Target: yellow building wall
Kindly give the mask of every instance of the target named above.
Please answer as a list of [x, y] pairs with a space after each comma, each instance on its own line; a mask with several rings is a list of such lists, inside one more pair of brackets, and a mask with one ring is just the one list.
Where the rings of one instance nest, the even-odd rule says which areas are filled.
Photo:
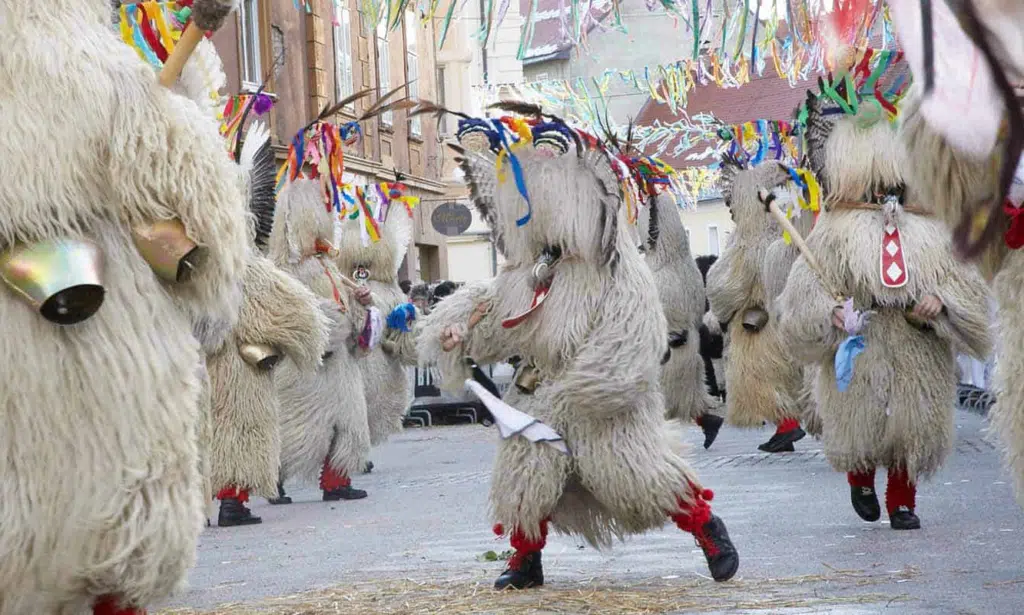
[[680, 218], [688, 234], [691, 253], [694, 257], [713, 254], [720, 255], [734, 227], [729, 211], [721, 199], [716, 199], [702, 202], [691, 208], [680, 209]]

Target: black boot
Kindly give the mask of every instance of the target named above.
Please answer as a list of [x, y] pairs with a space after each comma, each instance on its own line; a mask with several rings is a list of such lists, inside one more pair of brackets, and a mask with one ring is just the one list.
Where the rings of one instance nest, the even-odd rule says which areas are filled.
[[704, 448], [708, 450], [715, 440], [724, 421], [723, 417], [709, 413], [704, 413], [700, 418], [700, 426], [705, 435]]
[[260, 517], [254, 516], [248, 508], [244, 506], [242, 502], [234, 498], [221, 499], [219, 512], [218, 523], [219, 527], [226, 527], [259, 524], [263, 521]]
[[272, 498], [268, 499], [268, 502], [273, 505], [283, 505], [292, 503], [292, 499], [288, 496], [287, 496], [283, 487], [283, 482], [278, 482], [278, 492], [279, 494], [277, 498]]
[[541, 552], [535, 551], [521, 556], [514, 554], [509, 566], [497, 579], [494, 585], [495, 589], [500, 590], [510, 588], [518, 590], [542, 586], [544, 583]]
[[364, 474], [368, 474], [371, 473], [374, 468], [374, 465], [372, 461], [367, 461], [364, 467], [363, 472]]
[[797, 428], [783, 433], [776, 433], [766, 442], [758, 446], [759, 450], [770, 453], [791, 452], [795, 451], [793, 444], [806, 436], [806, 432], [801, 428]]
[[738, 552], [729, 537], [725, 523], [718, 517], [714, 515], [702, 526], [699, 534], [695, 536], [698, 544], [704, 552], [713, 579], [719, 582], [726, 581], [732, 578], [738, 570], [739, 562]]
[[878, 521], [880, 517], [880, 505], [874, 487], [851, 486], [851, 502], [856, 513], [864, 520], [870, 522]]
[[323, 501], [356, 500], [366, 498], [368, 494], [363, 490], [355, 489], [350, 486], [346, 486], [330, 490], [323, 490]]
[[920, 520], [912, 510], [906, 506], [899, 506], [894, 512], [890, 514], [890, 525], [892, 529], [899, 530], [909, 530], [920, 529]]

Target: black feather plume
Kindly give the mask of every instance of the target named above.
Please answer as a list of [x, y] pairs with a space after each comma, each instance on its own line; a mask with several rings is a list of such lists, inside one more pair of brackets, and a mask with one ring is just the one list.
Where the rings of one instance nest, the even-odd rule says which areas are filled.
[[256, 235], [255, 242], [258, 247], [266, 248], [273, 226], [274, 215], [276, 206], [276, 193], [275, 195], [277, 166], [269, 137], [257, 152], [254, 158], [250, 176], [250, 191], [249, 206], [256, 219]]
[[504, 111], [537, 118], [541, 118], [544, 114], [540, 106], [522, 101], [499, 101], [488, 106], [488, 109], [498, 109]]

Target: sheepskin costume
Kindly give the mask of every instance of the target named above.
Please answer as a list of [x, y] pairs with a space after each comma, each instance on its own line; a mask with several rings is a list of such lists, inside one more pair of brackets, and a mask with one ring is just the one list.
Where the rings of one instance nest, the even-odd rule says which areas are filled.
[[661, 381], [668, 417], [697, 422], [705, 434], [704, 448], [709, 448], [717, 436], [723, 419], [712, 412], [718, 405], [708, 392], [705, 376], [705, 365], [699, 351], [700, 344], [698, 329], [702, 322], [706, 301], [703, 279], [697, 264], [690, 254], [689, 243], [679, 215], [679, 209], [670, 194], [662, 194], [653, 198], [650, 206], [639, 209], [637, 224], [644, 260], [652, 272], [669, 328], [669, 352], [662, 366]]
[[[802, 257], [794, 263], [785, 288], [778, 300], [783, 334], [795, 356], [819, 366], [814, 395], [822, 419], [825, 454], [835, 469], [847, 473], [854, 510], [865, 520], [876, 521], [882, 513], [874, 489], [876, 467], [888, 468], [886, 506], [893, 529], [917, 529], [921, 524], [915, 513], [916, 483], [938, 470], [952, 446], [956, 379], [955, 350], [984, 358], [989, 350], [987, 288], [975, 268], [954, 259], [947, 229], [919, 205], [921, 191], [903, 174], [909, 163], [895, 127], [867, 103], [856, 114], [831, 112], [836, 108], [823, 93], [831, 85], [823, 83], [821, 95], [809, 93], [807, 105], [807, 158], [824, 191], [824, 208], [807, 243], [824, 271], [821, 280]], [[860, 333], [864, 346], [845, 391], [838, 390], [836, 362], [837, 347], [849, 334], [835, 325], [833, 318], [845, 314], [827, 288], [852, 299], [853, 308], [871, 314]], [[941, 309], [935, 317], [914, 312], [916, 304], [941, 301]], [[898, 64], [883, 80], [892, 79], [899, 70]]]
[[[261, 523], [245, 505], [251, 494], [276, 498], [281, 454], [279, 409], [274, 387], [274, 369], [282, 360], [293, 365], [290, 369], [315, 372], [326, 350], [329, 321], [321, 311], [317, 297], [307, 287], [279, 269], [263, 253], [269, 236], [263, 220], [273, 220], [274, 188], [277, 166], [271, 147], [269, 130], [260, 122], [252, 122], [241, 141], [241, 129], [227, 144], [245, 181], [252, 226], [249, 259], [241, 283], [243, 300], [237, 323], [226, 335], [203, 336], [221, 341], [207, 355], [211, 395], [209, 441], [210, 482], [220, 503], [218, 525], [222, 527]], [[185, 66], [175, 88], [215, 114], [225, 107], [223, 98], [218, 94], [226, 82], [223, 64], [211, 41], [202, 40]], [[250, 116], [252, 98], [242, 112], [241, 124]]]
[[370, 449], [365, 387], [359, 362], [365, 359], [366, 352], [357, 342], [366, 320], [367, 310], [355, 299], [351, 290], [344, 284], [331, 252], [335, 233], [335, 215], [326, 207], [320, 179], [308, 179], [300, 177], [287, 183], [278, 195], [269, 253], [276, 265], [309, 287], [318, 298], [331, 302], [329, 354], [315, 373], [302, 373], [297, 366], [283, 364], [278, 371], [276, 383], [281, 415], [282, 445], [279, 496], [273, 503], [286, 504], [292, 501], [284, 493], [283, 483], [291, 478], [314, 479], [319, 469], [324, 501], [365, 498], [367, 492], [352, 488], [350, 475], [364, 468]]
[[[405, 330], [388, 327], [383, 343], [372, 349], [358, 364], [363, 378], [371, 446], [377, 446], [402, 429], [402, 420], [409, 406], [410, 394], [406, 366], [416, 366], [417, 360], [414, 339], [408, 320], [401, 312], [406, 309], [415, 311], [398, 285], [398, 272], [412, 237], [411, 212], [407, 214], [395, 200], [390, 206], [377, 201], [378, 206], [386, 208], [377, 223], [381, 237], [374, 242], [363, 229], [366, 223], [363, 215], [342, 219], [335, 264], [342, 273], [372, 291], [373, 305], [385, 316], [399, 310], [391, 321], [405, 326]], [[389, 185], [367, 186], [366, 191], [389, 189]]]
[[726, 418], [730, 424], [740, 427], [760, 427], [765, 421], [777, 425], [776, 433], [758, 449], [773, 453], [794, 451], [793, 444], [806, 435], [799, 422], [801, 413], [799, 395], [802, 385], [800, 366], [787, 354], [771, 311], [773, 298], [768, 289], [769, 280], [777, 280], [779, 267], [769, 273], [768, 249], [781, 237], [781, 231], [758, 197], [760, 190], [788, 184], [791, 180], [787, 169], [775, 161], [767, 161], [747, 169], [737, 158], [727, 155], [722, 158], [722, 193], [736, 226], [721, 256], [710, 268], [707, 275], [707, 293], [711, 312], [726, 333], [725, 368], [729, 392], [726, 402]]
[[[502, 138], [518, 140], [498, 158], [493, 152], [476, 153], [459, 148], [461, 166], [471, 186], [471, 196], [506, 259], [499, 274], [489, 282], [470, 283], [438, 303], [421, 324], [418, 340], [421, 360], [438, 365], [445, 387], [458, 389], [471, 374], [466, 358], [482, 365], [517, 355], [522, 358], [515, 382], [504, 400], [559, 432], [572, 454], [516, 436], [500, 442], [491, 483], [490, 503], [497, 533], [509, 532], [515, 554], [494, 586], [520, 589], [543, 584], [541, 553], [549, 527], [584, 538], [595, 547], [609, 547], [613, 538], [661, 527], [669, 520], [696, 536], [716, 580], [732, 578], [739, 560], [722, 521], [710, 509], [711, 492], [703, 488], [681, 454], [681, 436], [670, 428], [660, 387], [660, 360], [667, 350], [668, 328], [653, 277], [627, 232], [622, 193], [609, 156], [557, 121], [540, 122], [532, 129], [519, 119], [488, 123]], [[552, 277], [534, 277], [539, 258], [550, 265]], [[524, 315], [546, 288], [548, 292], [539, 307]], [[509, 176], [499, 175], [498, 159]]]
[[[0, 56], [0, 73], [9, 85], [0, 119], [3, 193], [0, 197], [0, 255], [28, 246], [53, 254], [55, 241], [90, 243], [103, 258], [96, 266], [105, 292], [99, 310], [83, 321], [63, 328], [47, 320], [13, 288], [14, 280], [0, 286], [0, 323], [4, 356], [16, 358], [3, 369], [0, 474], [4, 475], [0, 495], [0, 615], [138, 612], [168, 596], [186, 577], [203, 523], [203, 487], [197, 447], [200, 347], [193, 335], [191, 315], [229, 323], [237, 317], [239, 296], [233, 282], [244, 270], [248, 234], [241, 185], [212, 119], [193, 103], [157, 85], [155, 73], [113, 33], [108, 0], [57, 0], [48, 3], [18, 2], [4, 5], [0, 34], [8, 48]], [[132, 240], [132, 228], [176, 217], [205, 254], [190, 276], [179, 282], [164, 282], [142, 256]], [[72, 302], [62, 316], [74, 316], [81, 306]], [[57, 270], [34, 270], [51, 282]], [[68, 129], [68, 111], [73, 110], [74, 126]]]
[[[1024, 382], [1019, 376], [1024, 370], [1024, 262], [1024, 219], [1020, 205], [1024, 195], [1013, 193], [1004, 208], [1005, 217], [999, 221], [1002, 237], [990, 243], [977, 260], [998, 303], [995, 327], [995, 364], [993, 388], [996, 394], [996, 402], [989, 412], [992, 430], [1001, 439], [1006, 460], [1014, 480], [1019, 501], [1024, 505]], [[920, 190], [921, 197], [950, 228], [955, 228], [969, 213], [995, 199], [998, 178], [990, 156], [981, 156], [956, 148], [921, 113], [922, 91], [915, 84], [902, 111], [901, 138], [908, 151], [909, 171]], [[1005, 2], [1000, 11], [982, 10], [979, 15], [991, 33], [1005, 35], [1008, 31], [1024, 29], [1024, 16], [1018, 3]], [[1024, 56], [1019, 47], [998, 46], [996, 51], [1002, 55], [1014, 49], [1016, 54], [1000, 56], [1000, 61], [1010, 83], [1019, 84], [1024, 78]], [[901, 31], [907, 26], [903, 23], [897, 23]], [[1003, 38], [1019, 41], [1020, 36]], [[1022, 175], [1018, 164], [1018, 181]]]

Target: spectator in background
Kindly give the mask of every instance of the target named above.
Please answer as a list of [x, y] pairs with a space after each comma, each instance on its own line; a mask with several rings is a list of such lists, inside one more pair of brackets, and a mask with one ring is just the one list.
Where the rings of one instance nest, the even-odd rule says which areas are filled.
[[399, 284], [401, 291], [408, 297], [410, 293], [412, 286], [411, 281], [407, 280], [402, 280]]
[[439, 301], [455, 292], [457, 287], [455, 283], [450, 281], [443, 281], [436, 286], [433, 291], [431, 297], [431, 306], [436, 305]]
[[411, 287], [409, 293], [410, 302], [414, 304], [416, 308], [425, 315], [430, 313], [431, 295], [428, 284], [423, 283]]

